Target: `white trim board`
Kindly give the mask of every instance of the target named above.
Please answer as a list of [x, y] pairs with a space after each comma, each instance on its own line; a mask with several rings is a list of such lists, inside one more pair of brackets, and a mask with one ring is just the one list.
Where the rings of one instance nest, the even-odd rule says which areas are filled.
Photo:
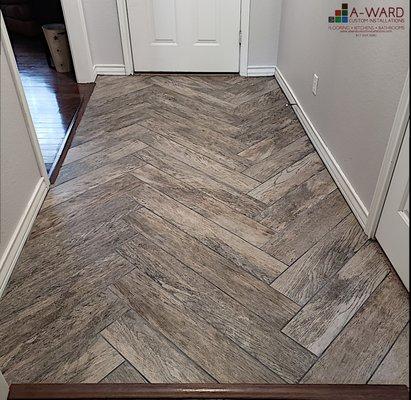
[[126, 68], [124, 64], [96, 64], [93, 69], [95, 76], [100, 75], [126, 75]]
[[275, 75], [276, 68], [275, 66], [249, 66], [247, 69], [247, 76], [250, 77], [273, 76]]
[[96, 77], [94, 73], [93, 64], [86, 24], [82, 0], [61, 0], [61, 3], [64, 15], [65, 23], [69, 40], [71, 53], [72, 55], [75, 72], [78, 83], [87, 83], [94, 82]]
[[409, 71], [408, 71], [391, 131], [387, 147], [382, 164], [375, 191], [373, 197], [370, 210], [369, 217], [365, 231], [370, 238], [374, 238], [384, 205], [400, 150], [409, 119]]
[[128, 11], [127, 0], [117, 0], [117, 8], [119, 24], [121, 41], [124, 62], [125, 72], [126, 75], [132, 75], [134, 72], [133, 57], [132, 55], [131, 40], [129, 28], [129, 24]]
[[42, 205], [48, 191], [48, 185], [44, 178], [41, 178], [37, 184], [35, 189], [21, 218], [3, 255], [0, 261], [0, 297], [1, 297], [13, 270], [24, 245], [28, 237], [37, 215]]
[[280, 70], [276, 68], [275, 73], [275, 77], [280, 86], [283, 90], [288, 100], [292, 106], [312, 143], [337, 185], [360, 224], [365, 229], [369, 213], [367, 209], [356, 192], [336, 160], [318, 132], [312, 123], [288, 83], [285, 79]]
[[248, 70], [249, 48], [249, 32], [250, 18], [251, 0], [241, 0], [241, 17], [240, 24], [241, 38], [240, 49], [239, 72], [241, 76], [248, 76]]

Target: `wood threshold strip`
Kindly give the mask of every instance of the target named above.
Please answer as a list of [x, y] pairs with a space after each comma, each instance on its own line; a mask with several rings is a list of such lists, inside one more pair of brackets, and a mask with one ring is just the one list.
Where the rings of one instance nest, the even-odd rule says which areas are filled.
[[9, 400], [18, 400], [41, 399], [45, 400], [80, 399], [201, 399], [250, 399], [301, 400], [387, 400], [403, 400], [408, 399], [408, 390], [406, 386], [371, 385], [278, 385], [246, 384], [13, 384], [10, 388]]

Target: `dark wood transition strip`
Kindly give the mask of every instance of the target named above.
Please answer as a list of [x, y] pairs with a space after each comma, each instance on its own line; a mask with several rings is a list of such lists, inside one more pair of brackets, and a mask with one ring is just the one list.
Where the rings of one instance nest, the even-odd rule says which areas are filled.
[[406, 386], [342, 385], [286, 385], [220, 384], [17, 384], [10, 387], [9, 400], [48, 399], [128, 399], [251, 399], [302, 400], [389, 400], [403, 400], [408, 399], [408, 390]]

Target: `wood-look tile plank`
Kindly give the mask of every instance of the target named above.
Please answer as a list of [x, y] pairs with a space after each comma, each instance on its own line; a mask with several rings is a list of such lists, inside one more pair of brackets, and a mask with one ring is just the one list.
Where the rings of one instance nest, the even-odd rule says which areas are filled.
[[290, 382], [296, 382], [314, 362], [315, 357], [283, 334], [279, 334], [277, 329], [264, 321], [225, 293], [157, 246], [143, 238], [134, 238], [122, 246], [119, 252], [139, 269], [145, 273], [158, 283], [169, 293], [197, 315], [210, 323], [218, 330], [284, 379]]
[[125, 140], [120, 143], [111, 147], [106, 148], [102, 151], [98, 152], [86, 157], [75, 163], [71, 163], [63, 166], [60, 171], [55, 184], [59, 185], [72, 179], [90, 173], [95, 170], [106, 165], [109, 165], [119, 160], [124, 157], [131, 155], [148, 146], [147, 145], [137, 140]]
[[289, 192], [280, 199], [270, 206], [266, 207], [261, 213], [252, 217], [256, 220], [274, 230], [280, 230], [290, 223], [296, 218], [310, 208], [314, 207], [335, 190], [336, 186], [327, 170], [323, 170], [293, 190]]
[[266, 138], [251, 146], [239, 153], [238, 155], [254, 163], [256, 162], [260, 162], [270, 156], [277, 154], [283, 148], [299, 138], [302, 137], [304, 132], [301, 130], [292, 130], [290, 135], [290, 132], [286, 130], [281, 130], [278, 132], [274, 132], [273, 136]]
[[290, 222], [284, 225], [282, 229], [275, 232], [274, 237], [261, 248], [277, 259], [288, 265], [292, 264], [348, 215], [350, 211], [340, 192], [335, 190], [321, 201], [314, 207], [306, 209]]
[[277, 382], [277, 376], [219, 332], [208, 323], [183, 306], [178, 300], [171, 296], [156, 283], [138, 269], [134, 269], [131, 273], [115, 284], [112, 290], [131, 307], [143, 315], [152, 327], [164, 335], [178, 347], [190, 358], [199, 365], [215, 379], [220, 382]]
[[[193, 107], [190, 107], [189, 116], [186, 115], [182, 116], [176, 113], [174, 109], [171, 112], [166, 110], [158, 110], [154, 105], [151, 114], [154, 119], [159, 119], [159, 122], [166, 125], [169, 129], [173, 129], [179, 132], [188, 139], [194, 140], [198, 140], [198, 143], [204, 144], [206, 147], [211, 146], [217, 150], [226, 152], [231, 155], [235, 155], [246, 148], [246, 146], [238, 140], [214, 130], [219, 125], [220, 121], [213, 121], [214, 129], [201, 126], [196, 122], [197, 114], [193, 112]], [[142, 126], [146, 125], [146, 120], [140, 123]], [[246, 160], [237, 159], [247, 164]], [[235, 121], [234, 124], [236, 124], [240, 121]], [[216, 146], [213, 146], [212, 140]], [[193, 131], [195, 131], [195, 135], [193, 135]], [[156, 125], [150, 125], [154, 127]]]
[[265, 204], [225, 184], [213, 179], [206, 174], [176, 159], [165, 153], [151, 147], [149, 147], [137, 153], [142, 160], [152, 165], [182, 182], [188, 184], [226, 204], [238, 212], [252, 218], [259, 215], [266, 208]]
[[274, 326], [282, 327], [300, 309], [293, 302], [264, 283], [254, 278], [239, 267], [213, 251], [195, 239], [146, 209], [142, 209], [128, 215], [124, 219], [137, 231], [195, 271], [246, 307]]
[[100, 381], [100, 383], [109, 383], [118, 384], [123, 383], [121, 384], [128, 383], [149, 383], [131, 364], [125, 361], [123, 363]]
[[[34, 382], [41, 382], [54, 371], [61, 370], [63, 374], [68, 359], [69, 364], [83, 355], [90, 346], [90, 342], [104, 327], [120, 317], [127, 309], [123, 303], [109, 291], [103, 291], [90, 297], [73, 296], [64, 298], [43, 323], [42, 326], [32, 331], [26, 340], [20, 341], [17, 347], [12, 346], [9, 352], [0, 354], [0, 363], [7, 381], [11, 383]], [[87, 371], [88, 356], [84, 356], [81, 360], [87, 364], [81, 368]], [[49, 298], [44, 301], [43, 307], [55, 299]], [[34, 315], [41, 315], [42, 309], [38, 310]], [[8, 329], [7, 334], [9, 338], [13, 330]], [[113, 367], [118, 360], [114, 360]], [[81, 369], [78, 364], [76, 370]]]
[[203, 193], [192, 186], [183, 183], [169, 175], [162, 172], [153, 166], [146, 164], [146, 165], [132, 172], [132, 174], [141, 180], [170, 197], [180, 202], [189, 208], [252, 244], [259, 247], [266, 243], [269, 239], [272, 233], [270, 229], [247, 217], [233, 210], [223, 203]]
[[274, 110], [270, 110], [262, 111], [256, 110], [254, 114], [255, 118], [247, 119], [241, 124], [240, 133], [233, 137], [248, 146], [255, 145], [265, 139], [274, 137], [277, 135], [284, 137], [289, 136], [292, 140], [287, 143], [290, 143], [305, 135], [304, 131], [293, 111], [291, 107], [284, 107], [280, 106]]
[[[29, 339], [33, 333], [43, 328], [51, 320], [59, 316], [60, 310], [64, 309], [66, 303], [71, 306], [80, 299], [85, 299], [105, 290], [105, 288], [133, 269], [131, 264], [116, 254], [106, 250], [111, 246], [104, 241], [101, 248], [87, 244], [94, 250], [90, 255], [86, 246], [78, 246], [78, 251], [83, 253], [77, 259], [71, 255], [55, 265], [51, 263], [41, 269], [42, 263], [29, 271], [37, 277], [28, 285], [24, 276], [30, 276], [30, 273], [20, 274], [11, 282], [16, 289], [11, 292], [7, 292], [1, 300], [2, 316], [2, 323], [0, 329], [0, 337], [2, 341], [2, 353], [11, 352], [16, 341], [23, 342]], [[126, 230], [115, 225], [117, 232], [109, 239], [122, 243], [119, 239], [120, 233], [127, 233], [128, 239], [133, 233], [130, 229]], [[21, 325], [20, 329], [11, 336], [9, 330], [14, 326], [16, 319]]]
[[[244, 148], [241, 144], [229, 135], [238, 130], [235, 128], [241, 120], [241, 118], [231, 113], [231, 111], [208, 102], [200, 101], [173, 91], [166, 90], [155, 86], [159, 90], [153, 90], [152, 95], [149, 100], [156, 110], [159, 106], [162, 111], [171, 112], [176, 116], [176, 121], [184, 122], [190, 129], [194, 127], [198, 130], [211, 130], [221, 136], [220, 140], [224, 138], [233, 143], [233, 147], [237, 148], [239, 145]], [[224, 131], [219, 132], [222, 126]], [[225, 132], [229, 134], [226, 135], [222, 134]]]
[[364, 247], [336, 274], [335, 278], [314, 296], [303, 308], [285, 327], [282, 331], [315, 354], [320, 355], [335, 338], [389, 273], [389, 264], [378, 245], [374, 243], [370, 243]]
[[144, 163], [141, 159], [131, 156], [127, 156], [117, 161], [99, 168], [85, 175], [80, 176], [69, 181], [53, 187], [50, 189], [49, 193], [44, 202], [42, 209], [45, 209], [66, 201], [97, 186], [110, 180], [117, 178], [134, 169], [141, 167]]
[[142, 318], [134, 311], [128, 311], [120, 320], [116, 321], [108, 327], [102, 333], [103, 337], [116, 349], [151, 383], [185, 383], [214, 382], [215, 380], [207, 373], [198, 366], [188, 357], [163, 335], [154, 329]]
[[324, 165], [319, 157], [316, 153], [311, 153], [290, 166], [251, 191], [249, 195], [267, 204], [271, 204], [278, 200], [288, 192], [292, 190], [319, 172], [324, 169]]
[[272, 287], [285, 295], [297, 303], [303, 306], [326, 284], [334, 279], [334, 275], [347, 263], [365, 243], [367, 239], [361, 227], [358, 223], [353, 215], [349, 215], [327, 235], [298, 260], [277, 279], [273, 282]]
[[99, 136], [93, 140], [88, 141], [82, 144], [76, 145], [71, 147], [68, 153], [64, 162], [65, 166], [76, 161], [80, 160], [85, 157], [89, 156], [95, 153], [103, 151], [122, 142], [123, 140], [127, 140], [132, 139], [135, 131], [135, 125], [131, 125], [123, 128], [108, 132]]
[[409, 345], [410, 341], [409, 336], [409, 323], [399, 336], [390, 350], [371, 378], [367, 383], [374, 385], [381, 385], [385, 384], [394, 385], [404, 385], [409, 386]]
[[209, 158], [195, 152], [181, 145], [162, 136], [146, 130], [147, 131], [138, 132], [137, 137], [140, 140], [150, 146], [164, 152], [177, 159], [205, 173], [215, 179], [245, 193], [251, 190], [259, 184], [257, 181], [236, 171], [230, 169]]
[[324, 383], [343, 384], [365, 384], [369, 379], [408, 322], [409, 316], [408, 296], [404, 288], [397, 278], [390, 274], [364, 305], [330, 346], [319, 360], [303, 379], [301, 383], [313, 383], [320, 384]]
[[[248, 166], [247, 161], [236, 155], [235, 150], [227, 148], [216, 141], [214, 136], [223, 136], [221, 135], [211, 135], [208, 131], [207, 135], [200, 131], [193, 135], [193, 131], [183, 127], [182, 129], [174, 126], [170, 127], [171, 123], [168, 123], [165, 117], [165, 112], [162, 112], [161, 115], [156, 115], [155, 118], [150, 118], [139, 124], [154, 132], [161, 135], [168, 139], [173, 141], [199, 154], [209, 158], [235, 171], [244, 171]], [[169, 121], [176, 117], [168, 115], [168, 121]]]
[[285, 265], [258, 248], [254, 246], [185, 206], [169, 197], [164, 195], [144, 183], [141, 186], [131, 191], [130, 195], [140, 204], [178, 227], [221, 255], [239, 266], [259, 279], [271, 283], [274, 278], [284, 271]]
[[[101, 287], [96, 283], [107, 282], [121, 275], [122, 270], [128, 272], [129, 265], [123, 265], [110, 255], [115, 251], [115, 246], [120, 244], [133, 233], [132, 229], [120, 219], [123, 214], [139, 207], [137, 203], [127, 196], [116, 194], [100, 204], [95, 203], [89, 212], [78, 218], [72, 217], [69, 221], [65, 220], [43, 234], [30, 239], [23, 250], [14, 273], [10, 280], [10, 285], [0, 301], [0, 306], [2, 310], [1, 320], [4, 325], [18, 316], [20, 311], [27, 314], [29, 319], [35, 309], [34, 304], [53, 294], [58, 294], [63, 297], [72, 288], [78, 290], [82, 287], [87, 287], [89, 291]], [[33, 327], [26, 323], [18, 332], [22, 334]], [[38, 318], [31, 321], [41, 324], [42, 319]], [[83, 275], [88, 275], [88, 279], [84, 280]], [[95, 215], [94, 219], [90, 219], [90, 215]], [[86, 285], [79, 286], [78, 282]]]
[[[140, 180], [130, 174], [123, 174], [118, 177], [101, 184], [66, 201], [44, 209], [41, 209], [38, 217], [35, 222], [29, 237], [32, 239], [44, 233], [50, 229], [56, 229], [60, 226], [77, 225], [79, 220], [88, 220], [92, 212], [93, 208], [97, 209], [103, 204], [117, 196], [125, 193], [135, 187], [141, 184]], [[97, 224], [98, 218], [95, 222]]]
[[246, 102], [236, 107], [234, 113], [240, 117], [244, 122], [247, 121], [254, 120], [258, 116], [260, 116], [263, 112], [268, 111], [272, 113], [276, 120], [284, 114], [283, 109], [289, 106], [288, 102], [278, 85], [274, 89], [260, 96]]
[[124, 362], [123, 357], [115, 350], [101, 337], [97, 337], [79, 354], [73, 354], [59, 366], [48, 373], [41, 377], [41, 383], [93, 383], [99, 381]]
[[244, 171], [244, 174], [253, 178], [260, 182], [264, 182], [281, 171], [289, 167], [293, 164], [314, 151], [309, 139], [305, 136], [293, 142], [284, 148], [280, 153], [266, 158], [260, 162], [256, 163]]

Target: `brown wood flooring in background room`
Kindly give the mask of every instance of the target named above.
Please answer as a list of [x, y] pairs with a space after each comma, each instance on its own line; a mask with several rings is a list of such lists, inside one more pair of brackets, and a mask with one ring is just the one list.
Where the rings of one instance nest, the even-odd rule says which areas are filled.
[[74, 73], [60, 73], [48, 66], [43, 44], [41, 40], [15, 35], [11, 38], [18, 68], [34, 125], [47, 171], [51, 169], [58, 156], [74, 117], [81, 104], [83, 96], [75, 79]]
[[9, 382], [115, 382], [330, 383], [408, 383], [408, 295], [377, 243], [368, 241], [307, 137], [274, 78], [248, 79], [233, 75], [138, 75], [131, 77], [98, 77], [97, 85], [59, 177], [47, 197], [0, 304], [0, 367]]

